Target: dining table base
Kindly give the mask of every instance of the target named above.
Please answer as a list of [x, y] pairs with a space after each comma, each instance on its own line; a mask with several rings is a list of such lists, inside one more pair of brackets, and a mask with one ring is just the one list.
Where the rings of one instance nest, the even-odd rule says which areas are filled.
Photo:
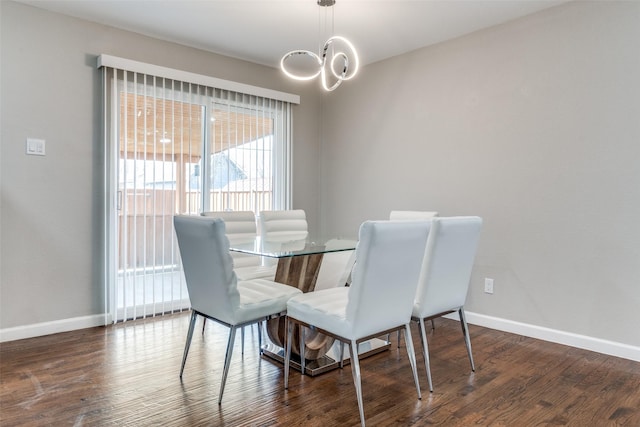
[[[323, 355], [315, 359], [305, 361], [305, 374], [313, 377], [332, 370], [339, 368], [340, 348], [340, 341], [335, 341], [328, 351]], [[363, 342], [358, 345], [358, 353], [359, 359], [365, 358], [389, 349], [391, 345], [390, 342], [379, 338], [376, 338]], [[272, 343], [268, 343], [262, 346], [262, 355], [278, 362], [284, 364], [285, 350], [281, 347]], [[299, 355], [291, 353], [290, 367], [300, 372], [301, 368]], [[343, 364], [347, 366], [350, 362], [349, 346], [345, 344], [344, 349], [344, 359]]]
[[[314, 291], [319, 271], [324, 255], [320, 253], [279, 259], [274, 281], [296, 287], [305, 293]], [[308, 329], [305, 334], [305, 355], [308, 360], [321, 359], [334, 343], [334, 338]], [[269, 340], [282, 349], [286, 344], [287, 329], [284, 317], [268, 320], [266, 329]], [[298, 355], [300, 351], [299, 344], [300, 326], [295, 325], [293, 330], [292, 353]]]

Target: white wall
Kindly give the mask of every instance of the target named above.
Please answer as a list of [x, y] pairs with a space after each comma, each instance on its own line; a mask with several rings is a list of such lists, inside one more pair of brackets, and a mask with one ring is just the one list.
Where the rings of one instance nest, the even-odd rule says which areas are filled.
[[[103, 313], [102, 242], [101, 230], [104, 214], [102, 187], [103, 161], [100, 130], [101, 74], [95, 67], [95, 56], [103, 53], [301, 95], [301, 105], [294, 107], [294, 205], [307, 211], [311, 221], [315, 221], [317, 212], [318, 145], [320, 101], [316, 86], [291, 84], [278, 70], [150, 38], [3, 0], [0, 4], [1, 32], [1, 171], [0, 326], [0, 331], [37, 324], [91, 318]], [[26, 156], [24, 143], [27, 136], [46, 139], [46, 157]]]
[[[482, 315], [640, 347], [640, 227], [636, 219], [640, 217], [640, 83], [640, 2], [574, 2], [507, 24], [365, 67], [359, 77], [320, 99], [315, 85], [297, 85], [283, 79], [279, 71], [5, 1], [0, 1], [0, 187], [0, 330], [98, 315], [103, 311], [101, 270], [102, 180], [102, 149], [100, 145], [100, 75], [93, 65], [96, 54], [105, 53], [302, 95], [302, 104], [294, 109], [294, 207], [306, 209], [312, 228], [318, 224], [328, 232], [354, 235], [363, 219], [386, 218], [391, 209], [439, 210], [441, 215], [478, 214], [486, 220], [466, 309]], [[47, 157], [24, 156], [24, 141], [28, 136], [47, 139]], [[495, 278], [495, 295], [482, 293], [483, 277]]]
[[[481, 215], [485, 222], [466, 310], [479, 314], [640, 347], [640, 137], [640, 2], [574, 2], [432, 47], [422, 49], [365, 67], [359, 76], [324, 98], [321, 217], [326, 231], [354, 235], [363, 219], [386, 219], [391, 209], [437, 210], [442, 215]], [[495, 278], [495, 295], [483, 294], [484, 277]]]

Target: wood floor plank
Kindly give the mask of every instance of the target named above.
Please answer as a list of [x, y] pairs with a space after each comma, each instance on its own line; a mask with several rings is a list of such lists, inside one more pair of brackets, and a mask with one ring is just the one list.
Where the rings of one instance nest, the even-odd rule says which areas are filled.
[[[190, 313], [173, 315], [0, 344], [0, 426], [21, 426], [299, 426], [359, 425], [359, 415], [350, 366], [315, 377], [302, 376], [296, 371], [291, 372], [289, 389], [284, 391], [282, 365], [258, 355], [256, 327], [247, 329], [244, 356], [238, 335], [222, 405], [217, 402], [228, 330], [209, 321], [204, 333], [195, 333], [182, 380], [178, 376]], [[368, 426], [568, 425], [573, 426], [640, 426], [640, 363], [470, 325], [476, 372], [471, 372], [458, 322], [438, 318], [435, 330], [429, 332], [431, 363], [435, 391], [429, 394], [417, 328], [412, 329], [417, 356], [423, 399], [418, 401], [404, 345], [397, 349], [394, 336], [390, 350], [361, 361], [364, 407]]]

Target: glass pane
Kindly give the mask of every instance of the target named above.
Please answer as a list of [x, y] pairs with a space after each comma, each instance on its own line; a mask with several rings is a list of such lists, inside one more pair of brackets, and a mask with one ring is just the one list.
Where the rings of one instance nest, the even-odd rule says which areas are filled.
[[246, 108], [224, 107], [213, 109], [211, 124], [212, 148], [208, 166], [210, 183], [210, 191], [209, 210], [215, 211], [234, 210], [251, 210], [255, 212], [272, 209], [273, 191], [273, 119], [269, 113], [257, 112]]
[[180, 213], [199, 213], [201, 209], [201, 188], [196, 170], [201, 160], [204, 135], [203, 126], [205, 106], [179, 100], [187, 95], [155, 85], [128, 85], [129, 93], [124, 90], [120, 93], [118, 183], [120, 198], [118, 214], [118, 276], [116, 295], [118, 319], [129, 319], [182, 308], [188, 306], [186, 289], [179, 265], [179, 253], [173, 230], [173, 215]]

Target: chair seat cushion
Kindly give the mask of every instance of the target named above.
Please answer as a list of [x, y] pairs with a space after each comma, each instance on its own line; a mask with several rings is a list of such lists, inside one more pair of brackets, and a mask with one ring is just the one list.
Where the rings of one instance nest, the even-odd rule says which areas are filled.
[[261, 279], [266, 279], [272, 281], [275, 277], [276, 269], [276, 265], [268, 265], [266, 266], [254, 266], [234, 267], [234, 270], [239, 281], [251, 280], [260, 278]]
[[264, 279], [255, 279], [246, 281], [238, 281], [237, 286], [240, 296], [240, 304], [233, 314], [234, 318], [231, 324], [237, 324], [257, 319], [261, 317], [285, 311], [287, 306], [287, 301], [294, 296], [302, 294], [302, 291], [294, 287]]
[[287, 314], [288, 316], [345, 338], [354, 339], [359, 337], [353, 337], [350, 323], [346, 321], [346, 310], [348, 299], [349, 287], [338, 287], [336, 288], [325, 289], [296, 296], [289, 300], [287, 304]]

